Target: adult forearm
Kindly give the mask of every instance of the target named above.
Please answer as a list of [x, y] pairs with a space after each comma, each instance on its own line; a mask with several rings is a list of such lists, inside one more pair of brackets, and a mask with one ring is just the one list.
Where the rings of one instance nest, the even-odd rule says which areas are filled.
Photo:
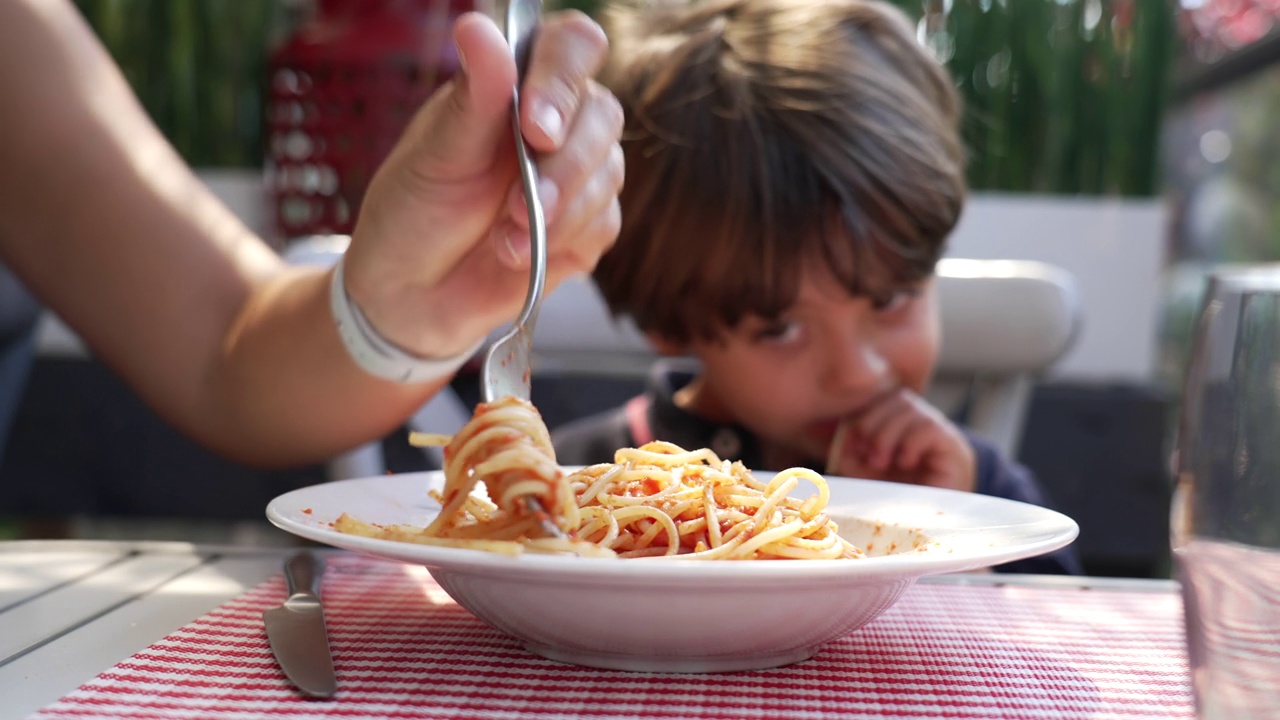
[[205, 444], [238, 458], [273, 463], [317, 460], [391, 428], [428, 395], [430, 388], [399, 388], [362, 373], [348, 358], [329, 317], [323, 282], [316, 272], [291, 270], [201, 184], [154, 127], [96, 39], [68, 3], [17, 0], [0, 3], [0, 95], [20, 99], [0, 107], [0, 254], [46, 302], [77, 330], [99, 358], [112, 367], [162, 416]]
[[[231, 456], [269, 464], [314, 460], [388, 431], [426, 399], [435, 388], [399, 386], [357, 368], [333, 325], [323, 271], [290, 268], [203, 187], [152, 124], [100, 44], [70, 4], [61, 0], [0, 0], [0, 97], [16, 98], [0, 109], [0, 256], [162, 415], [197, 439]], [[453, 37], [466, 67], [424, 105], [372, 183], [345, 265], [347, 290], [380, 335], [414, 356], [448, 356], [471, 345], [518, 311], [527, 287], [528, 236], [511, 145], [510, 101], [517, 72], [507, 42], [491, 20], [471, 12], [457, 22]], [[588, 270], [617, 234], [623, 163], [618, 141], [623, 117], [617, 101], [590, 78], [605, 56], [606, 40], [600, 28], [579, 12], [546, 17], [530, 59], [521, 97], [521, 131], [537, 155], [548, 226], [548, 287], [569, 274]]]
[[217, 408], [217, 420], [193, 431], [206, 433], [206, 440], [224, 452], [249, 461], [271, 464], [321, 458], [394, 430], [447, 380], [410, 387], [375, 378], [356, 366], [337, 335], [328, 305], [330, 273], [312, 269], [290, 269], [259, 286], [229, 333], [204, 389], [211, 407]]

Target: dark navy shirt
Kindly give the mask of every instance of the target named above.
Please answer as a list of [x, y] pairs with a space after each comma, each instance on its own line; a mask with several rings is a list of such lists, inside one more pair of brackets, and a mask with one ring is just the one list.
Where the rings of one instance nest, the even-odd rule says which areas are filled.
[[[687, 449], [708, 448], [723, 458], [739, 460], [747, 467], [765, 470], [782, 470], [763, 466], [760, 445], [756, 437], [742, 425], [713, 423], [686, 411], [675, 404], [674, 394], [695, 377], [691, 369], [678, 369], [669, 362], [661, 362], [654, 369], [647, 392], [619, 408], [562, 425], [551, 434], [558, 462], [564, 465], [584, 465], [613, 462], [616, 449], [637, 446], [654, 439], [670, 442]], [[1032, 473], [1026, 467], [1002, 457], [994, 445], [969, 433], [965, 433], [974, 450], [976, 465], [976, 492], [1043, 506], [1048, 504]], [[1052, 553], [996, 566], [997, 571], [1026, 573], [1081, 574], [1082, 568], [1074, 549], [1068, 547]]]
[[11, 424], [18, 410], [27, 376], [35, 357], [35, 328], [42, 308], [12, 272], [0, 263], [0, 457], [1, 459]]

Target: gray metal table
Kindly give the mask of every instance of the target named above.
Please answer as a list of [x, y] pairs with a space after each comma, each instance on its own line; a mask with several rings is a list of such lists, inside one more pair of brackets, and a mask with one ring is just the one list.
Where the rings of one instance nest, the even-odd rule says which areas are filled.
[[159, 542], [17, 541], [0, 543], [0, 702], [0, 718], [21, 718], [54, 701], [123, 660], [212, 609], [278, 573], [290, 548], [221, 547]]

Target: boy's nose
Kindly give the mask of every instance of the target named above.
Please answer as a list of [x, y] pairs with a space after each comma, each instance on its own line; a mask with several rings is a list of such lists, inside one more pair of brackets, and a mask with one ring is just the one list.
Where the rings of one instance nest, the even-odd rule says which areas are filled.
[[826, 366], [822, 380], [824, 389], [828, 392], [841, 395], [874, 392], [882, 388], [889, 371], [888, 361], [871, 344], [864, 342], [845, 343], [837, 352], [832, 352]]

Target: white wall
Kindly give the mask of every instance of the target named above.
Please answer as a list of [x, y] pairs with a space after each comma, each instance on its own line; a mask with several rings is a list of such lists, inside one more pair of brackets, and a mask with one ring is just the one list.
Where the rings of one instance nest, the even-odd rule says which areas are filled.
[[1075, 275], [1083, 306], [1082, 326], [1074, 347], [1055, 365], [1048, 377], [1066, 380], [1144, 382], [1153, 378], [1157, 357], [1157, 323], [1162, 294], [1161, 276], [1165, 261], [1166, 209], [1159, 199], [1126, 200], [1022, 195], [974, 194], [950, 240], [949, 257], [1033, 259], [1056, 265]]
[[[982, 194], [973, 195], [951, 239], [948, 256], [987, 259], [1033, 259], [1057, 265], [1075, 276], [1083, 307], [1082, 326], [1074, 347], [1053, 367], [1048, 377], [1062, 380], [1145, 382], [1154, 377], [1167, 212], [1160, 201]], [[607, 325], [607, 315], [600, 305], [582, 300], [592, 295], [571, 282], [544, 306], [536, 342], [545, 348], [572, 346], [562, 335], [579, 335], [582, 326]], [[238, 171], [201, 173], [205, 180], [255, 231], [266, 232], [268, 220], [259, 173]], [[76, 338], [50, 315], [40, 329], [41, 348], [47, 353], [76, 355], [83, 352]], [[635, 334], [623, 329], [624, 342], [638, 351], [633, 360], [637, 367], [648, 362], [645, 343]], [[610, 366], [617, 358], [601, 364], [600, 371], [634, 370]], [[555, 352], [542, 359], [552, 368], [557, 361]]]

